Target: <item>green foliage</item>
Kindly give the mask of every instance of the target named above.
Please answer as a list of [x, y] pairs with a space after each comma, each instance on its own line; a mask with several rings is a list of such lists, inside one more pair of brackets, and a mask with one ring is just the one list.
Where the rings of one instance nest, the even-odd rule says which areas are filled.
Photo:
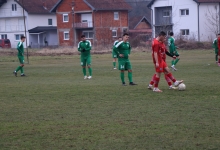
[[[177, 66], [178, 71], [172, 74], [178, 79], [183, 79], [186, 86], [186, 91], [181, 91], [169, 90], [164, 78], [162, 76], [159, 87], [163, 90], [163, 93], [154, 93], [146, 88], [154, 72], [154, 68], [152, 63], [151, 54], [142, 52], [132, 54], [130, 59], [133, 66], [133, 74], [134, 82], [139, 84], [136, 86], [121, 86], [120, 75], [119, 70], [112, 70], [112, 61], [111, 54], [92, 56], [93, 78], [90, 80], [84, 80], [80, 64], [79, 56], [40, 56], [30, 57], [30, 64], [25, 66], [25, 72], [28, 77], [14, 77], [12, 73], [13, 69], [18, 65], [16, 57], [2, 55], [0, 65], [1, 86], [0, 95], [0, 149], [46, 149], [103, 150], [114, 150], [118, 149], [123, 150], [170, 149], [217, 149], [220, 147], [219, 108], [220, 110], [219, 87], [219, 79], [220, 69], [215, 63], [213, 51], [179, 51], [181, 59]], [[128, 83], [127, 73], [125, 73], [127, 82]], [[172, 61], [168, 58], [168, 64]]]

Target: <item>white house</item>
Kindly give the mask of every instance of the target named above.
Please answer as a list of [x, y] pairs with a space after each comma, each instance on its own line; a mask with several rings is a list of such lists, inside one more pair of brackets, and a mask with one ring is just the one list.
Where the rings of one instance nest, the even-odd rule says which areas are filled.
[[214, 39], [219, 31], [219, 27], [220, 23], [219, 20], [219, 16], [220, 0], [152, 0], [148, 5], [152, 12], [152, 20], [153, 36], [155, 37], [157, 33], [163, 30], [167, 32], [172, 31], [177, 35], [181, 35], [189, 39], [194, 39], [200, 41], [210, 41]]
[[[56, 4], [58, 0], [44, 0], [44, 2], [36, 0], [0, 0], [0, 38], [5, 39], [3, 38], [8, 38], [11, 42], [12, 48], [15, 48], [19, 40], [21, 35], [25, 35], [27, 36], [27, 46], [34, 47], [47, 46], [54, 45], [58, 45], [57, 32], [57, 28], [56, 30], [57, 25], [56, 14], [50, 12], [50, 9]], [[25, 25], [26, 27], [26, 35], [25, 33]]]

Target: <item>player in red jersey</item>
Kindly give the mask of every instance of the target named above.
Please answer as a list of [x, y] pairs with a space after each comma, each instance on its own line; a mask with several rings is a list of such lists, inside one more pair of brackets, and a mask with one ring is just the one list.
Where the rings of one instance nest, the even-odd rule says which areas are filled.
[[[166, 47], [164, 43], [166, 37], [166, 33], [162, 31], [159, 34], [159, 36], [153, 40], [152, 44], [152, 48], [153, 52], [152, 51], [153, 64], [154, 62], [156, 72], [152, 79], [153, 79], [148, 88], [151, 89], [153, 89], [154, 92], [162, 92], [158, 87], [159, 82], [160, 80], [160, 76], [162, 72], [166, 75], [165, 76], [166, 80], [170, 82], [170, 79], [173, 83], [174, 81], [174, 85], [177, 86], [184, 81], [181, 81], [183, 80], [178, 81], [174, 78], [169, 69], [165, 61], [166, 57]], [[154, 81], [154, 88], [153, 88], [151, 83], [153, 83]]]

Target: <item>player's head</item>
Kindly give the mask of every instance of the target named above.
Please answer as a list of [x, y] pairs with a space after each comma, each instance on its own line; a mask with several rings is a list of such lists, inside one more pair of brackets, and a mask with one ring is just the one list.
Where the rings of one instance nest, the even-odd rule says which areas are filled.
[[123, 36], [123, 41], [126, 42], [129, 40], [129, 34], [128, 33], [124, 33]]
[[86, 40], [85, 35], [81, 35], [81, 40], [84, 41]]
[[122, 41], [122, 37], [118, 37], [118, 41]]
[[166, 38], [166, 33], [163, 31], [161, 31], [158, 36], [158, 39], [163, 42]]
[[220, 38], [220, 33], [218, 33], [217, 36], [217, 38]]
[[168, 34], [171, 36], [175, 35], [174, 34], [172, 31]]
[[21, 37], [21, 41], [24, 42], [26, 38], [23, 34]]

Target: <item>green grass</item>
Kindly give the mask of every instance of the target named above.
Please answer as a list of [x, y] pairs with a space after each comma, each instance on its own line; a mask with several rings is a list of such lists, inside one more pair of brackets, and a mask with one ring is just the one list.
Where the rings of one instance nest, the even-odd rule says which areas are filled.
[[[0, 83], [1, 87], [0, 92], [0, 150], [32, 149], [36, 150], [51, 149], [98, 150], [158, 150], [166, 149], [170, 150], [175, 149], [205, 149], [216, 150], [220, 148], [220, 90], [219, 92], [220, 84], [219, 80], [220, 68], [215, 64], [213, 51], [204, 51], [180, 51], [181, 59], [177, 65], [178, 71], [172, 74], [178, 79], [183, 79], [187, 87], [186, 91], [169, 90], [163, 76], [159, 86], [163, 91], [163, 93], [157, 93], [147, 90], [147, 86], [154, 72], [151, 56], [151, 53], [141, 52], [132, 54], [131, 59], [133, 70], [133, 77], [134, 81], [139, 86], [129, 86], [125, 87], [121, 86], [120, 75], [119, 71], [112, 69], [112, 59], [110, 54], [92, 56], [93, 80], [83, 80], [82, 70], [80, 64], [80, 60], [78, 55], [72, 56], [30, 56], [30, 64], [26, 64], [25, 69], [26, 77], [14, 77], [12, 71], [17, 67], [18, 63], [16, 56], [1, 56], [0, 61]], [[126, 80], [128, 84], [127, 73], [126, 72]], [[170, 63], [170, 57], [166, 61]]]

